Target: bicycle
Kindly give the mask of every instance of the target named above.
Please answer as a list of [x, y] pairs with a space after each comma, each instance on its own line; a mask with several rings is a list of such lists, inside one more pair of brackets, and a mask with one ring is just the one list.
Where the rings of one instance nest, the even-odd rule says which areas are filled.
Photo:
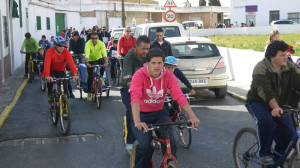
[[82, 61], [80, 60], [85, 57], [85, 54], [75, 54], [72, 52], [71, 52], [73, 59], [74, 63], [78, 73], [78, 77], [79, 77], [77, 81], [77, 87], [79, 90], [82, 86], [81, 85], [81, 74], [79, 70], [79, 65]]
[[68, 82], [70, 79], [70, 77], [66, 77], [64, 78], [53, 78], [55, 85], [56, 83], [56, 87], [57, 88], [53, 89], [54, 98], [53, 102], [50, 102], [50, 112], [52, 124], [55, 126], [58, 124], [58, 118], [59, 118], [61, 130], [62, 130], [62, 134], [65, 136], [69, 134], [71, 127], [71, 119], [70, 108], [68, 100], [68, 96], [65, 94], [64, 93], [64, 88], [67, 88]]
[[[173, 130], [174, 134], [174, 137], [178, 145], [181, 139], [182, 145], [183, 147], [188, 148], [190, 147], [192, 140], [192, 136], [191, 129], [189, 128], [183, 128], [179, 126], [175, 126]], [[173, 100], [171, 96], [172, 95], [167, 95], [166, 98], [165, 103], [168, 103], [169, 109], [173, 108], [175, 111], [175, 112], [171, 117], [172, 122], [187, 122], [188, 120], [184, 112], [182, 111], [180, 106], [177, 107], [177, 109], [174, 109], [172, 105]], [[189, 100], [194, 98], [195, 97], [190, 97], [190, 95], [188, 92], [187, 94], [184, 94], [189, 103], [191, 101]]]
[[114, 69], [114, 74], [112, 79], [115, 84], [117, 81], [117, 86], [121, 85], [120, 84], [120, 75], [121, 77], [120, 66], [118, 60], [116, 57], [112, 57], [108, 58], [115, 61], [115, 62], [114, 66], [112, 63], [111, 67], [112, 65]]
[[28, 61], [28, 77], [30, 84], [34, 79], [34, 62], [32, 54], [33, 55], [37, 53], [21, 53], [24, 54], [30, 54], [30, 57]]
[[43, 60], [36, 60], [39, 61], [38, 72], [39, 70], [39, 75], [40, 87], [42, 91], [45, 91], [47, 87], [47, 82], [45, 78], [45, 76], [41, 69], [43, 69], [40, 67], [44, 66], [44, 64]]
[[[158, 149], [160, 148], [160, 144], [165, 144], [166, 146], [166, 150], [163, 156], [162, 160], [160, 164], [160, 168], [176, 168], [180, 167], [178, 166], [176, 157], [171, 154], [171, 149], [170, 140], [168, 132], [169, 127], [172, 126], [177, 126], [185, 128], [190, 128], [191, 122], [168, 122], [170, 123], [152, 124], [148, 125], [150, 131], [152, 131], [152, 132], [160, 128], [161, 127], [166, 127], [166, 139], [158, 138], [155, 133], [153, 134], [152, 138], [153, 142], [150, 144], [154, 145], [154, 149]], [[138, 145], [138, 141], [136, 140], [133, 145], [130, 157], [130, 168], [134, 168], [135, 164], [135, 161], [136, 149]], [[153, 159], [151, 160], [152, 164], [152, 168], [154, 168]]]
[[102, 84], [102, 78], [100, 76], [100, 68], [105, 66], [101, 65], [93, 65], [91, 66], [93, 69], [93, 75], [94, 79], [93, 80], [92, 89], [91, 94], [92, 92], [92, 98], [94, 102], [97, 102], [97, 108], [100, 109], [101, 107], [101, 102], [102, 92], [104, 91], [106, 92], [106, 96], [108, 99], [109, 95], [109, 91], [110, 91], [108, 87], [106, 85], [105, 89]]
[[[298, 124], [295, 128], [295, 132], [290, 142], [285, 151], [285, 153], [281, 154], [277, 152], [272, 148], [270, 152], [280, 158], [271, 165], [266, 165], [260, 161], [259, 156], [259, 141], [257, 136], [257, 132], [251, 128], [243, 128], [239, 130], [235, 137], [233, 148], [233, 154], [235, 166], [238, 168], [245, 167], [255, 167], [259, 166], [261, 167], [265, 167], [277, 165], [285, 161], [289, 161], [288, 166], [289, 168], [300, 167], [300, 154], [299, 150], [300, 142], [299, 125], [300, 126], [298, 121], [295, 122]], [[300, 112], [300, 109], [295, 110], [288, 106], [283, 107], [284, 112], [283, 117], [287, 115], [299, 116]], [[292, 117], [291, 116], [292, 120], [297, 120], [298, 117]], [[246, 143], [242, 145], [243, 139]], [[295, 146], [296, 143], [296, 148]]]

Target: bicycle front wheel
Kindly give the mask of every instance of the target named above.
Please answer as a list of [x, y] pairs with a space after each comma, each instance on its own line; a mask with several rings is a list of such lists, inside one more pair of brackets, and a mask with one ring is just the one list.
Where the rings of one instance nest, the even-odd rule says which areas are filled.
[[234, 141], [233, 148], [233, 152], [234, 162], [237, 168], [242, 168], [246, 167], [253, 168], [259, 168], [263, 167], [257, 163], [260, 163], [259, 158], [259, 147], [257, 135], [255, 130], [251, 128], [242, 128], [237, 134]]
[[[186, 148], [189, 148], [190, 144], [191, 146], [192, 138], [191, 129], [189, 128], [183, 128], [180, 126], [176, 126], [172, 128], [174, 129], [173, 133], [174, 131], [174, 137], [178, 136], [177, 137], [179, 138], [174, 138], [177, 140], [177, 144], [180, 140], [182, 142], [182, 146]], [[187, 118], [183, 115], [179, 116], [179, 122], [187, 122]]]
[[298, 152], [295, 151], [291, 157], [288, 167], [291, 168], [300, 168], [300, 160]]
[[134, 168], [135, 164], [136, 150], [136, 149], [138, 145], [139, 144], [137, 140], [133, 143], [131, 152], [130, 157], [130, 168]]
[[99, 80], [101, 81], [97, 82], [97, 91], [98, 89], [96, 97], [97, 104], [97, 108], [100, 109], [101, 107], [101, 94], [102, 90], [101, 83], [99, 83], [103, 81]]
[[40, 83], [41, 91], [45, 91], [46, 89], [46, 83], [45, 79], [43, 79], [40, 75]]
[[30, 61], [28, 61], [28, 73], [29, 77], [28, 75], [29, 79], [29, 83], [30, 82], [34, 81], [32, 79], [33, 72], [32, 74], [32, 62]]
[[63, 95], [61, 96], [60, 105], [60, 124], [62, 132], [62, 134], [66, 136], [67, 135], [69, 134], [71, 126], [71, 121], [70, 108], [68, 100], [66, 96], [67, 95]]

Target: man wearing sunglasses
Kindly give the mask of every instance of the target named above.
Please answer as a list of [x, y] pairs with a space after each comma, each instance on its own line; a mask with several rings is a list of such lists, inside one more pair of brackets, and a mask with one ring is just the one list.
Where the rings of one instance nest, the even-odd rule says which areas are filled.
[[111, 36], [110, 33], [109, 34], [106, 30], [106, 28], [104, 25], [99, 33], [99, 38], [107, 47], [107, 45], [109, 41]]
[[[106, 47], [104, 43], [99, 40], [98, 39], [98, 35], [97, 33], [93, 33], [91, 36], [91, 40], [88, 41], [85, 46], [85, 55], [86, 61], [85, 61], [88, 68], [87, 67], [88, 73], [88, 95], [87, 100], [90, 101], [92, 100], [91, 93], [92, 84], [93, 80], [93, 68], [91, 68], [91, 65], [104, 65], [105, 67], [109, 65], [108, 62]], [[105, 68], [103, 67], [101, 67], [100, 72], [100, 76], [103, 77], [104, 72]], [[102, 83], [104, 86], [104, 81], [102, 78]]]
[[[44, 73], [47, 81], [48, 93], [48, 102], [54, 101], [53, 100], [52, 88], [53, 86], [53, 77], [60, 78], [62, 78], [66, 76], [66, 64], [67, 62], [73, 75], [73, 81], [75, 81], [78, 79], [77, 72], [71, 53], [65, 48], [65, 43], [66, 43], [64, 38], [60, 36], [58, 36], [54, 38], [54, 47], [50, 48], [47, 52], [45, 58], [44, 69]], [[69, 89], [65, 88], [64, 87], [65, 95]]]

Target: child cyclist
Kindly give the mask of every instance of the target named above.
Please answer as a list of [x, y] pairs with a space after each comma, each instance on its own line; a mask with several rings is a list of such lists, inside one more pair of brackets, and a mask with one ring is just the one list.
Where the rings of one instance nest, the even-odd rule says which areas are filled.
[[[199, 120], [193, 112], [180, 88], [177, 80], [174, 74], [165, 69], [164, 68], [164, 52], [158, 48], [152, 48], [146, 56], [147, 61], [145, 66], [141, 68], [133, 75], [130, 90], [132, 111], [135, 129], [140, 131], [133, 131], [135, 138], [138, 140], [139, 144], [136, 151], [135, 168], [146, 168], [151, 167], [151, 159], [154, 151], [151, 145], [152, 133], [148, 131], [148, 124], [171, 122], [171, 120], [167, 113], [163, 109], [163, 108], [167, 90], [168, 88], [173, 98], [188, 114], [193, 128], [198, 127], [200, 123]], [[172, 133], [172, 129], [169, 129], [169, 133], [170, 137], [172, 154], [176, 157], [176, 143]], [[158, 137], [165, 138], [165, 128], [160, 128], [157, 133]], [[162, 144], [163, 153], [165, 152], [166, 146]], [[143, 128], [144, 132], [141, 131]]]
[[111, 67], [111, 80], [115, 79], [115, 78], [114, 74], [115, 76], [114, 70], [115, 64], [118, 63], [118, 67], [119, 67], [119, 63], [117, 59], [117, 50], [118, 40], [113, 40], [113, 44], [110, 47], [108, 51], [108, 55], [107, 56], [112, 59], [110, 59]]
[[[175, 75], [190, 91], [190, 93], [189, 93], [191, 96], [196, 94], [195, 91], [190, 83], [180, 69], [176, 67], [178, 64], [178, 62], [176, 58], [172, 56], [169, 56], [165, 58], [165, 62], [164, 64], [166, 69]], [[171, 117], [175, 112], [175, 111], [178, 107], [178, 106], [177, 102], [173, 101], [172, 102], [172, 108], [170, 109], [168, 109], [168, 103], [165, 103], [165, 106]], [[168, 91], [167, 92], [169, 95]]]

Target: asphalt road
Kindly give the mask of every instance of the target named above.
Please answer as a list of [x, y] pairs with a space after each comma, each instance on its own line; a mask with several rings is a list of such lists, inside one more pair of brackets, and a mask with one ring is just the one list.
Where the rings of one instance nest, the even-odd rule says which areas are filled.
[[[124, 114], [124, 107], [121, 102], [119, 88], [112, 86], [109, 98], [103, 97], [102, 106], [100, 111], [96, 108], [96, 103], [88, 102], [84, 99], [79, 99], [79, 91], [74, 89], [76, 99], [70, 99], [71, 110], [72, 114], [72, 124], [70, 136], [64, 137], [61, 135], [60, 128], [52, 125], [50, 121], [49, 108], [46, 97], [46, 93], [42, 92], [39, 88], [39, 81], [35, 80], [34, 82], [27, 85], [14, 109], [0, 131], [0, 167], [11, 168], [36, 168], [40, 167], [47, 168], [80, 168], [84, 167], [91, 168], [124, 168], [129, 167], [129, 158], [125, 151], [122, 140], [122, 118]], [[254, 121], [247, 112], [242, 102], [232, 97], [228, 96], [224, 99], [215, 99], [213, 92], [206, 90], [201, 91], [197, 91], [196, 99], [191, 102], [192, 108], [201, 122], [197, 131], [192, 131], [192, 144], [188, 150], [179, 146], [177, 152], [177, 157], [179, 164], [182, 168], [215, 168], [224, 167], [229, 168], [234, 167], [232, 152], [232, 148], [234, 137], [239, 129], [246, 126], [251, 127], [255, 125]], [[160, 156], [155, 154], [155, 163], [157, 168]]]

